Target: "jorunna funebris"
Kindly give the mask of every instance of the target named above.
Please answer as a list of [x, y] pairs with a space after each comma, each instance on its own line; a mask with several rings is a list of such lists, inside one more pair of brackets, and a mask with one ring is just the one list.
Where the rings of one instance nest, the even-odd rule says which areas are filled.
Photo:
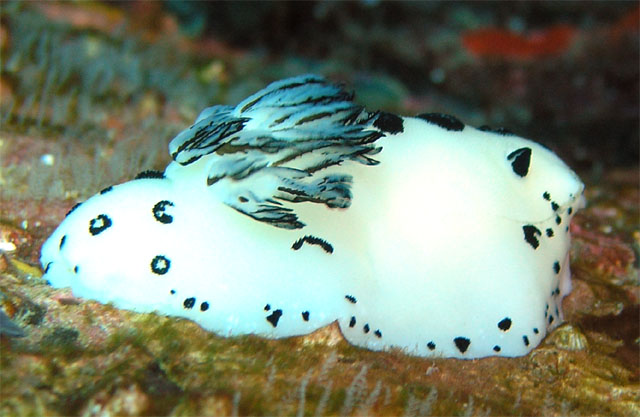
[[70, 287], [75, 295], [132, 310], [187, 318], [222, 336], [253, 334], [273, 338], [308, 334], [337, 320], [346, 341], [373, 350], [401, 347], [407, 354], [434, 357], [476, 358], [494, 355], [517, 356], [529, 353], [562, 319], [561, 299], [571, 290], [569, 255], [571, 218], [583, 204], [583, 183], [550, 149], [505, 131], [469, 127], [453, 116], [431, 113], [407, 118], [384, 112], [369, 112], [352, 101], [352, 94], [316, 75], [303, 75], [275, 82], [235, 106], [214, 106], [203, 110], [192, 126], [177, 135], [168, 145], [172, 160], [164, 172], [146, 172], [129, 182], [109, 187], [72, 210], [43, 246], [41, 257], [46, 279], [55, 287]]

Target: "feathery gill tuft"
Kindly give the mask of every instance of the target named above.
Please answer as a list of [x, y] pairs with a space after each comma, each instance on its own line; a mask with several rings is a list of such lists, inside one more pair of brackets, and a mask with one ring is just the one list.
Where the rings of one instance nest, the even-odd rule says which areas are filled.
[[369, 165], [378, 163], [371, 157], [382, 150], [373, 143], [384, 134], [371, 126], [378, 113], [368, 113], [360, 106], [352, 102], [352, 94], [316, 75], [303, 75], [275, 82], [235, 106], [213, 106], [204, 110], [191, 127], [178, 134], [169, 145], [170, 155], [178, 163], [184, 167], [206, 157], [207, 185], [212, 186], [223, 180], [226, 193], [224, 200], [226, 204], [255, 219], [279, 227], [291, 229], [304, 227], [292, 209], [284, 206], [281, 201], [320, 203], [332, 208], [348, 208], [351, 200], [351, 177], [347, 175], [320, 175], [323, 169], [350, 160]]

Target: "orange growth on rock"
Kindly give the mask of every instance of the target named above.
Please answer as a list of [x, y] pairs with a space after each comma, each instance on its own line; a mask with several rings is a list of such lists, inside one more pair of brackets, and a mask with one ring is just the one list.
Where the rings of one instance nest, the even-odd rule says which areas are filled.
[[477, 56], [493, 56], [520, 59], [532, 59], [540, 56], [559, 55], [566, 51], [570, 46], [576, 32], [575, 27], [560, 24], [543, 30], [535, 31], [523, 35], [499, 28], [488, 28], [469, 31], [462, 35], [462, 43], [466, 50]]
[[613, 40], [618, 40], [622, 36], [628, 33], [632, 33], [640, 31], [640, 6], [631, 10], [625, 14], [611, 27], [610, 31], [610, 35]]

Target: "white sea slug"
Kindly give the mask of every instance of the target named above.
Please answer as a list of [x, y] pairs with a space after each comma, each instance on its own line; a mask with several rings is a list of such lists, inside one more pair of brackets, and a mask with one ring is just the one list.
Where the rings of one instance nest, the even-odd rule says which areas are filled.
[[352, 96], [319, 76], [305, 75], [275, 82], [235, 106], [216, 106], [205, 109], [191, 126], [171, 141], [169, 148], [173, 160], [163, 173], [144, 173], [130, 182], [109, 187], [72, 210], [43, 246], [41, 258], [46, 278], [53, 287], [71, 287], [74, 294], [126, 309], [188, 318], [224, 337], [251, 333], [273, 338], [307, 334], [337, 320], [347, 341], [375, 351], [395, 347], [415, 356], [475, 358], [493, 355], [518, 356], [530, 352], [562, 319], [561, 300], [570, 290], [569, 223], [583, 203], [581, 181], [551, 150], [503, 130], [475, 129], [450, 116], [436, 113], [407, 118], [381, 112], [370, 113], [352, 102]]

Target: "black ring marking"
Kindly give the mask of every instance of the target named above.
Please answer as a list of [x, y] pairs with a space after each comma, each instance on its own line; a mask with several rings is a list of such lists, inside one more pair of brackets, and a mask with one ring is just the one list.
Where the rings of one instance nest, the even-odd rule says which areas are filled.
[[101, 233], [108, 228], [112, 226], [112, 221], [108, 216], [104, 214], [100, 214], [95, 218], [90, 221], [89, 227], [89, 231], [91, 235], [95, 236]]
[[166, 257], [162, 255], [158, 255], [153, 258], [150, 265], [152, 272], [158, 275], [163, 275], [167, 273], [170, 269], [171, 261]]
[[152, 210], [154, 216], [157, 221], [164, 224], [168, 224], [173, 221], [173, 217], [165, 212], [167, 206], [171, 207], [175, 205], [167, 200], [162, 200], [155, 204]]

